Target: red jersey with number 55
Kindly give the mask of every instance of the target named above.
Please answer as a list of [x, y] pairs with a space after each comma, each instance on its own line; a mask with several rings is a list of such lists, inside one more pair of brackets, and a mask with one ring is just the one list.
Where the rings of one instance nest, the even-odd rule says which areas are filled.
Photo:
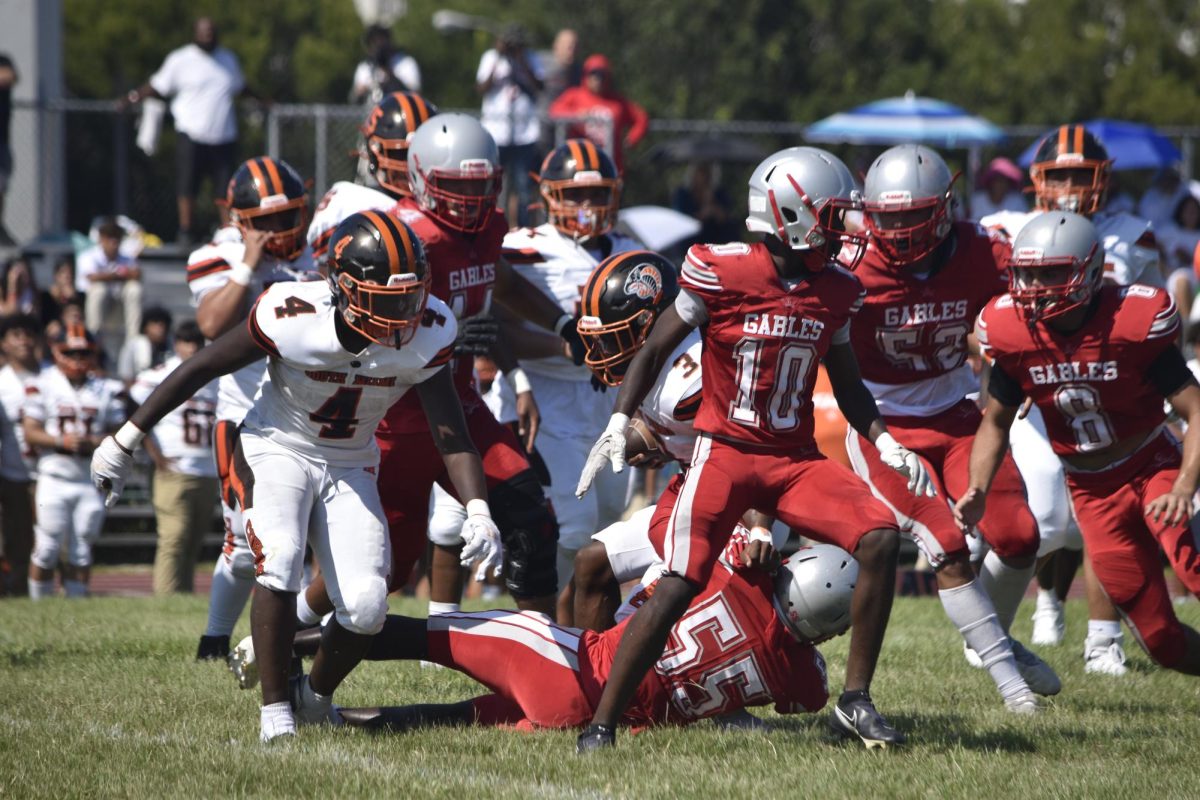
[[1147, 376], [1151, 366], [1164, 351], [1174, 347], [1181, 323], [1171, 296], [1159, 289], [1137, 284], [1123, 287], [1104, 285], [1100, 290], [1096, 309], [1081, 329], [1069, 335], [1058, 334], [1042, 323], [1028, 326], [1019, 318], [1009, 294], [994, 299], [982, 310], [975, 330], [984, 351], [1040, 408], [1054, 452], [1063, 455], [1100, 451], [1128, 437], [1152, 431], [1165, 420], [1162, 395]]
[[690, 297], [702, 303], [708, 316], [703, 332], [702, 370], [706, 381], [695, 428], [728, 439], [747, 441], [773, 448], [814, 448], [812, 393], [818, 364], [834, 342], [848, 342], [847, 323], [863, 302], [863, 287], [855, 275], [833, 266], [785, 284], [764, 244], [693, 245], [681, 269], [680, 284]]
[[980, 311], [991, 298], [1007, 292], [1007, 275], [1004, 265], [1011, 246], [1000, 234], [991, 234], [974, 222], [956, 222], [953, 228], [952, 252], [936, 270], [922, 276], [907, 268], [893, 266], [876, 247], [870, 246], [855, 273], [866, 289], [866, 299], [851, 328], [851, 339], [865, 384], [875, 397], [881, 413], [886, 416], [932, 416], [958, 404], [966, 394], [978, 390], [978, 382], [967, 360], [967, 338]]
[[[402, 198], [390, 212], [410, 227], [424, 245], [431, 276], [431, 294], [449, 306], [458, 321], [485, 314], [490, 310], [497, 264], [508, 227], [504, 214], [497, 210], [492, 213], [484, 229], [473, 235], [442, 227], [422, 210], [412, 198]], [[411, 433], [429, 430], [417, 397], [402, 398], [389, 412], [380, 427], [381, 431], [393, 433]], [[461, 398], [478, 401], [474, 388], [473, 357], [454, 358], [450, 366]]]

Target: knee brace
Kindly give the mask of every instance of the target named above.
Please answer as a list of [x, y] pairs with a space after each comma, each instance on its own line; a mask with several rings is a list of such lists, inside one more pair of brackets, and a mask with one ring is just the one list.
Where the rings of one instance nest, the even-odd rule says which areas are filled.
[[361, 578], [347, 585], [341, 586], [342, 606], [336, 613], [337, 621], [346, 629], [356, 634], [373, 635], [382, 630], [387, 614], [387, 583], [382, 577], [373, 576], [365, 578]]
[[500, 530], [505, 550], [504, 576], [507, 588], [514, 597], [520, 599], [551, 595], [557, 591], [557, 556], [558, 526], [533, 470], [526, 470], [495, 487], [489, 492], [489, 504], [496, 523]]

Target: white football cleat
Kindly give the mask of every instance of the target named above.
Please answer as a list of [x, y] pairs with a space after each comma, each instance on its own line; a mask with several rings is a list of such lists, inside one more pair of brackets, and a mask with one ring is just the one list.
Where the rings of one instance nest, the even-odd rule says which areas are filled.
[[1036, 655], [1015, 639], [1011, 639], [1013, 654], [1020, 674], [1032, 691], [1043, 696], [1050, 696], [1060, 693], [1062, 686], [1061, 681], [1053, 669]]
[[1084, 643], [1085, 673], [1103, 674], [1118, 677], [1124, 676], [1127, 672], [1126, 659], [1122, 644], [1123, 634], [1119, 634], [1115, 637], [1088, 637]]
[[1038, 646], [1056, 646], [1062, 643], [1065, 632], [1065, 616], [1063, 604], [1056, 599], [1053, 595], [1039, 592], [1036, 609], [1031, 618], [1033, 622], [1033, 631], [1031, 637], [1031, 643]]
[[251, 689], [259, 684], [259, 673], [255, 655], [252, 637], [247, 635], [230, 651], [226, 659], [229, 668], [241, 689]]

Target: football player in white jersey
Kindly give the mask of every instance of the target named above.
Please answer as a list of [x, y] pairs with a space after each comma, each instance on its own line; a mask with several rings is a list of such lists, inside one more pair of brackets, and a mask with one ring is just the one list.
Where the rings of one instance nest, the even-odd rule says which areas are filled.
[[[484, 568], [498, 567], [502, 558], [499, 533], [490, 516], [481, 461], [470, 440], [446, 364], [452, 355], [457, 326], [449, 307], [429, 295], [429, 272], [421, 243], [404, 224], [377, 212], [351, 215], [334, 233], [329, 286], [313, 282], [275, 284], [257, 300], [246, 325], [230, 331], [171, 374], [113, 437], [106, 438], [93, 456], [92, 479], [115, 500], [130, 472], [133, 451], [158, 420], [213, 378], [267, 356], [270, 376], [239, 430], [232, 475], [254, 556], [258, 587], [252, 606], [252, 633], [263, 693], [260, 734], [263, 742], [295, 733], [295, 723], [338, 722], [330, 697], [384, 623], [391, 560], [386, 525], [375, 481], [379, 454], [373, 433], [388, 408], [414, 386], [455, 489], [467, 500], [463, 558], [467, 564], [482, 556]], [[309, 676], [296, 687], [294, 715], [287, 677], [306, 540], [318, 558], [336, 613], [323, 630], [321, 647]]]
[[[984, 227], [1001, 229], [1013, 239], [1025, 224], [1044, 210], [1074, 211], [1093, 220], [1105, 251], [1104, 278], [1119, 285], [1142, 284], [1161, 288], [1165, 286], [1151, 223], [1124, 212], [1109, 213], [1105, 209], [1112, 162], [1103, 144], [1081, 125], [1068, 124], [1051, 131], [1040, 142], [1029, 171], [1036, 199], [1034, 212], [999, 212], [979, 220]], [[1026, 485], [1029, 505], [1037, 518], [1041, 539], [1038, 577], [1039, 589], [1031, 642], [1036, 645], [1059, 645], [1065, 632], [1065, 619], [1062, 605], [1082, 557], [1082, 538], [1073, 516], [1060, 460], [1053, 456], [1040, 412], [1034, 407], [1014, 423], [1011, 432], [1011, 451]], [[1085, 572], [1088, 589], [1089, 627], [1084, 649], [1085, 671], [1119, 676], [1126, 673], [1123, 637], [1117, 612], [1088, 567]]]
[[39, 452], [34, 546], [29, 573], [30, 597], [35, 600], [54, 595], [54, 572], [61, 559], [64, 563], [63, 586], [66, 597], [86, 597], [92, 561], [92, 546], [105, 520], [104, 501], [88, 478], [88, 459], [105, 434], [115, 430], [126, 418], [126, 395], [122, 383], [95, 374], [99, 351], [93, 338], [80, 323], [68, 324], [51, 345], [54, 363], [27, 385], [23, 416], [26, 442]]
[[407, 153], [409, 140], [422, 123], [439, 112], [437, 106], [416, 92], [394, 92], [384, 97], [371, 111], [361, 129], [364, 136], [368, 169], [379, 188], [374, 188], [345, 181], [336, 182], [325, 194], [318, 205], [307, 232], [307, 239], [317, 263], [324, 264], [328, 255], [328, 246], [334, 229], [351, 214], [364, 211], [386, 211], [392, 208], [398, 199], [411, 194], [408, 176]]
[[0, 405], [5, 413], [0, 429], [0, 535], [3, 539], [3, 552], [9, 564], [8, 585], [0, 588], [10, 596], [25, 596], [28, 592], [28, 570], [34, 535], [33, 483], [36, 478], [36, 455], [26, 442], [22, 422], [22, 409], [26, 395], [26, 386], [41, 370], [36, 347], [41, 327], [36, 317], [25, 314], [14, 314], [0, 322], [0, 350], [7, 362], [0, 370]]
[[[214, 339], [245, 321], [251, 302], [273, 283], [318, 278], [309, 249], [304, 246], [303, 235], [307, 218], [307, 192], [300, 176], [286, 162], [263, 156], [250, 159], [238, 167], [228, 186], [225, 201], [230, 213], [230, 224], [220, 229], [212, 242], [198, 248], [188, 257], [187, 280], [200, 329], [207, 338]], [[220, 483], [225, 532], [224, 549], [214, 569], [207, 625], [197, 647], [197, 659], [223, 658], [229, 653], [229, 637], [249, 597], [254, 579], [253, 555], [247, 543], [241, 517], [229, 477], [236, 430], [250, 408], [267, 374], [264, 363], [255, 363], [220, 378], [213, 445]]]
[[[549, 153], [541, 165], [538, 182], [549, 220], [538, 227], [512, 230], [504, 239], [504, 255], [513, 268], [568, 314], [576, 315], [582, 286], [603, 259], [640, 247], [634, 240], [613, 231], [619, 207], [621, 180], [613, 159], [588, 139], [569, 139]], [[591, 446], [612, 406], [612, 395], [600, 391], [590, 370], [565, 355], [561, 338], [530, 323], [512, 320], [507, 338], [520, 361], [521, 374], [512, 379], [529, 382], [541, 412], [539, 451], [551, 476], [576, 474], [581, 470]], [[577, 499], [570, 480], [553, 480], [546, 489], [559, 525], [557, 573], [560, 590], [572, 574], [574, 556], [595, 531], [619, 519], [625, 505], [628, 477], [609, 473], [598, 482], [597, 491]]]

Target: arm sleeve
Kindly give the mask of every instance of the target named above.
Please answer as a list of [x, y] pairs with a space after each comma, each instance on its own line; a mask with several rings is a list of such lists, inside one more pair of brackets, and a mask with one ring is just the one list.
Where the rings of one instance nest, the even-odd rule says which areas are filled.
[[1195, 378], [1177, 346], [1171, 346], [1166, 349], [1152, 362], [1147, 371], [1147, 377], [1164, 398], [1170, 397], [1190, 382], [1195, 382]]
[[498, 57], [498, 53], [493, 49], [484, 52], [480, 60], [477, 70], [476, 79], [476, 83], [483, 83], [491, 74]]
[[681, 319], [690, 326], [695, 327], [705, 324], [708, 320], [708, 313], [706, 305], [701, 297], [687, 289], [681, 289], [675, 301], [675, 308]]
[[1002, 404], [1011, 407], [1018, 407], [1024, 402], [1025, 394], [1018, 382], [1012, 377], [997, 363], [993, 363], [988, 381], [988, 393]]
[[835, 345], [848, 344], [850, 341], [851, 325], [852, 323], [849, 319], [845, 324], [834, 333], [831, 340], [831, 344]]

